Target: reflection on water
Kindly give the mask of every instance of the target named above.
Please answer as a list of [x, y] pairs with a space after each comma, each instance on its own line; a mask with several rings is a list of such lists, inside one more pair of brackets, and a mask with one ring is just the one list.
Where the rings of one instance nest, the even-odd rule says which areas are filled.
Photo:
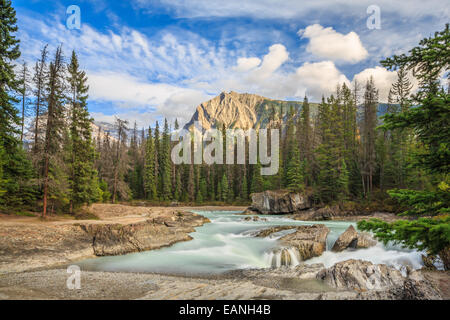
[[[283, 225], [301, 225], [324, 224], [330, 229], [327, 241], [327, 249], [331, 248], [339, 235], [351, 225], [356, 227], [355, 223], [339, 221], [311, 222], [296, 221], [278, 216], [264, 216], [268, 221], [243, 221], [244, 217], [229, 211], [196, 211], [212, 221], [196, 229], [196, 232], [192, 233], [193, 241], [181, 242], [169, 247], [156, 250], [119, 256], [98, 258], [85, 260], [78, 264], [84, 270], [135, 272], [150, 272], [180, 274], [217, 274], [236, 269], [251, 268], [268, 268], [272, 266], [273, 260], [272, 252], [279, 247], [278, 238], [290, 231], [285, 231], [276, 235], [279, 237], [258, 238], [254, 237], [255, 232], [269, 227]], [[399, 268], [405, 264], [415, 268], [421, 268], [420, 253], [392, 247], [387, 248], [380, 244], [373, 248], [337, 253], [327, 251], [320, 257], [310, 259], [305, 263], [323, 263], [328, 267], [339, 261], [350, 259], [361, 259], [371, 261], [375, 263], [385, 263]], [[293, 259], [294, 265], [300, 262]]]

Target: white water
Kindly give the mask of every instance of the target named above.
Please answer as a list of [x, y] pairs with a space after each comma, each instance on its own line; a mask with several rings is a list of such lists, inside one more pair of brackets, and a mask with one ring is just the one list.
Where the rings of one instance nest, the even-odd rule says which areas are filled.
[[[79, 263], [80, 267], [85, 270], [133, 272], [150, 272], [184, 274], [216, 274], [231, 270], [247, 268], [262, 268], [279, 267], [281, 263], [281, 254], [278, 238], [292, 231], [283, 231], [266, 238], [257, 238], [253, 235], [258, 231], [272, 226], [287, 225], [301, 225], [324, 224], [331, 230], [327, 239], [327, 249], [331, 248], [339, 235], [351, 225], [356, 227], [356, 223], [337, 221], [315, 222], [296, 221], [278, 216], [264, 216], [268, 221], [243, 221], [245, 216], [235, 215], [236, 212], [212, 211], [198, 211], [197, 213], [209, 218], [212, 222], [198, 228], [191, 235], [194, 240], [179, 243], [167, 248], [121, 256], [107, 257], [85, 260]], [[305, 261], [306, 264], [323, 263], [327, 268], [337, 262], [352, 259], [360, 259], [390, 265], [400, 269], [407, 265], [415, 269], [422, 268], [421, 253], [411, 250], [406, 250], [396, 247], [386, 247], [381, 244], [368, 249], [350, 250], [338, 253], [327, 251], [321, 256]], [[290, 256], [291, 266], [297, 265], [301, 262], [296, 252], [288, 247], [283, 253]]]

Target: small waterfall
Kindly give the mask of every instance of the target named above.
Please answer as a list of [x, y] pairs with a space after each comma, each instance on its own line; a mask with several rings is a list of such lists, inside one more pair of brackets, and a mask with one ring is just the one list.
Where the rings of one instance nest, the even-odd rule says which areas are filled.
[[300, 258], [297, 249], [293, 247], [289, 248], [282, 248], [271, 252], [266, 255], [266, 259], [272, 268], [278, 268], [283, 266], [294, 267], [300, 264], [301, 259]]

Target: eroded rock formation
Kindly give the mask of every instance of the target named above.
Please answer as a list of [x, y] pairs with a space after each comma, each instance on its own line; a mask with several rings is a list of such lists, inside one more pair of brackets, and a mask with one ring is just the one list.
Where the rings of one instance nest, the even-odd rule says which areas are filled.
[[149, 219], [145, 221], [131, 224], [81, 224], [80, 227], [93, 239], [92, 243], [94, 254], [100, 256], [120, 255], [135, 252], [157, 249], [162, 247], [169, 246], [177, 242], [191, 240], [190, 233], [195, 231], [194, 227], [200, 226], [209, 221], [209, 220], [199, 215], [192, 213], [181, 213], [168, 217], [160, 217], [153, 219]]

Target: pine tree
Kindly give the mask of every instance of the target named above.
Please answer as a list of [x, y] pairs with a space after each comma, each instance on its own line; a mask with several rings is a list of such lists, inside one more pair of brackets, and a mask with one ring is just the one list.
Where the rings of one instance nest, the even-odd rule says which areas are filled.
[[254, 165], [251, 165], [252, 170], [251, 181], [251, 193], [258, 193], [263, 191], [263, 180], [261, 174], [261, 165], [258, 160], [258, 163]]
[[145, 176], [144, 180], [145, 182], [145, 190], [147, 197], [147, 199], [152, 200], [156, 200], [157, 198], [156, 180], [155, 173], [156, 157], [154, 145], [154, 140], [152, 134], [152, 130], [150, 126], [146, 144], [145, 168], [144, 170]]
[[313, 152], [312, 148], [313, 144], [313, 140], [311, 122], [311, 115], [309, 102], [307, 97], [305, 96], [299, 121], [298, 122], [299, 126], [298, 131], [298, 139], [300, 147], [300, 151], [301, 159], [304, 160], [305, 171], [304, 174], [304, 178], [306, 185], [312, 185], [312, 181], [313, 179], [311, 170], [312, 166], [313, 158]]
[[118, 134], [118, 139], [113, 145], [112, 149], [114, 153], [112, 167], [113, 165], [113, 178], [112, 201], [114, 204], [119, 197], [124, 200], [128, 200], [130, 191], [128, 184], [124, 182], [124, 177], [126, 173], [128, 165], [128, 160], [126, 151], [126, 147], [128, 126], [128, 121], [116, 118], [116, 127]]
[[34, 137], [33, 152], [35, 155], [35, 167], [38, 167], [37, 160], [38, 159], [37, 154], [41, 151], [40, 130], [40, 125], [39, 120], [46, 110], [44, 102], [45, 103], [46, 98], [45, 95], [47, 80], [48, 73], [47, 60], [48, 53], [47, 49], [48, 45], [45, 45], [41, 52], [40, 59], [36, 63], [34, 70], [33, 80], [34, 90], [34, 114], [35, 118], [34, 123]]
[[63, 156], [62, 149], [65, 131], [65, 125], [64, 121], [65, 117], [64, 99], [65, 81], [65, 67], [63, 61], [62, 49], [59, 46], [56, 51], [54, 60], [50, 63], [47, 87], [47, 101], [48, 105], [46, 130], [44, 148], [43, 195], [43, 209], [42, 216], [46, 218], [49, 199], [52, 203], [52, 212], [56, 202], [61, 205], [65, 205], [68, 199], [68, 185], [66, 185], [66, 180], [67, 176], [63, 167], [65, 163]]
[[17, 135], [20, 133], [17, 128], [20, 127], [20, 119], [18, 115], [18, 111], [14, 105], [20, 101], [12, 94], [20, 93], [20, 82], [16, 77], [14, 70], [14, 61], [20, 57], [19, 44], [20, 41], [15, 37], [14, 33], [18, 31], [17, 24], [17, 20], [15, 11], [12, 7], [10, 0], [2, 0], [0, 3], [0, 11], [1, 17], [0, 31], [1, 35], [0, 42], [0, 99], [1, 106], [0, 113], [0, 140], [3, 145], [4, 150], [6, 154], [16, 152], [16, 148], [18, 143]]
[[19, 41], [14, 34], [18, 32], [16, 14], [9, 0], [2, 0], [0, 3], [0, 13], [1, 17], [0, 30], [0, 131], [0, 170], [1, 174], [0, 181], [0, 204], [17, 207], [23, 204], [28, 203], [34, 199], [32, 182], [33, 174], [31, 170], [31, 165], [22, 147], [19, 143], [18, 137], [20, 133], [21, 120], [18, 114], [18, 110], [15, 106], [19, 101], [16, 97], [20, 92], [20, 80], [18, 80], [14, 72], [14, 63], [20, 56], [19, 45]]
[[70, 170], [69, 181], [71, 189], [70, 200], [70, 212], [73, 212], [74, 207], [84, 204], [89, 204], [97, 200], [98, 194], [97, 193], [98, 187], [97, 173], [94, 167], [95, 151], [92, 139], [92, 122], [87, 107], [88, 89], [86, 73], [80, 69], [77, 54], [73, 50], [70, 64], [67, 69], [69, 74], [68, 79], [69, 89], [70, 95], [69, 99], [71, 108], [70, 113], [71, 118], [70, 127]]
[[300, 152], [296, 144], [293, 151], [292, 156], [287, 167], [287, 187], [290, 191], [295, 192], [300, 192], [304, 190], [304, 168], [306, 160], [300, 161]]
[[162, 155], [161, 142], [161, 137], [159, 123], [160, 122], [156, 121], [155, 128], [154, 146], [155, 152], [155, 173], [156, 183], [157, 195], [158, 199], [160, 199], [162, 195], [162, 183], [161, 170], [160, 172], [162, 158], [161, 153]]
[[160, 158], [160, 168], [161, 184], [162, 188], [161, 191], [161, 200], [166, 201], [172, 199], [172, 187], [171, 170], [172, 172], [170, 157], [170, 136], [168, 122], [166, 118], [165, 120], [164, 129], [162, 139]]
[[221, 197], [220, 195], [221, 200], [225, 202], [229, 200], [229, 188], [228, 179], [226, 173], [224, 173], [221, 180]]
[[364, 96], [364, 115], [362, 127], [363, 161], [363, 171], [365, 191], [366, 195], [370, 195], [373, 189], [373, 179], [376, 167], [376, 157], [375, 146], [376, 138], [377, 116], [378, 96], [378, 92], [376, 88], [372, 77], [367, 81]]
[[24, 136], [25, 119], [28, 113], [28, 94], [30, 90], [30, 83], [29, 85], [30, 79], [30, 74], [28, 69], [28, 65], [25, 61], [22, 65], [22, 68], [20, 73], [21, 79], [20, 77], [21, 86], [20, 91], [22, 99], [21, 122], [21, 136], [20, 140], [23, 144]]

